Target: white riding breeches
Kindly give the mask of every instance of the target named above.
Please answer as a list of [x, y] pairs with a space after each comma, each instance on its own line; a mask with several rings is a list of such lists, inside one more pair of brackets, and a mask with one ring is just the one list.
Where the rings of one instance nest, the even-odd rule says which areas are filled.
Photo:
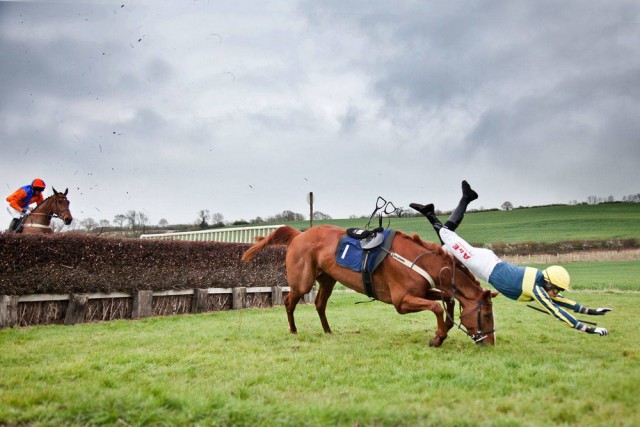
[[16, 210], [7, 203], [7, 211], [12, 218], [16, 218], [17, 219], [21, 218], [22, 214], [21, 212]]
[[453, 255], [460, 261], [479, 279], [488, 282], [489, 277], [495, 266], [501, 261], [493, 251], [483, 248], [477, 248], [472, 246], [453, 231], [443, 227], [440, 231], [440, 236], [444, 244], [444, 248]]

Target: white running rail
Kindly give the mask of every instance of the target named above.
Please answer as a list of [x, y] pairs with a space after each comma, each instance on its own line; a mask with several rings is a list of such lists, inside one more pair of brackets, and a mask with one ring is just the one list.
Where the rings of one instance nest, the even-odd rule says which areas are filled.
[[189, 241], [210, 241], [236, 243], [254, 243], [256, 237], [261, 236], [265, 237], [283, 225], [271, 225], [269, 226], [262, 226], [235, 228], [224, 228], [187, 232], [178, 232], [155, 234], [144, 234], [139, 237], [142, 239], [180, 240]]

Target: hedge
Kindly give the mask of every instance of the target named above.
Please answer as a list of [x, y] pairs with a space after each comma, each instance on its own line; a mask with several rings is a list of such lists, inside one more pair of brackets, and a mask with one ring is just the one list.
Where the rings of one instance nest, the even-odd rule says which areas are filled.
[[0, 237], [0, 295], [17, 295], [40, 294], [134, 292], [140, 290], [151, 290], [156, 291], [214, 287], [221, 288], [271, 286], [287, 286], [284, 263], [285, 257], [285, 246], [276, 246], [265, 248], [252, 263], [242, 263], [241, 256], [252, 244], [208, 242], [195, 242], [109, 238], [67, 233], [59, 233], [51, 235], [20, 235], [4, 232]]

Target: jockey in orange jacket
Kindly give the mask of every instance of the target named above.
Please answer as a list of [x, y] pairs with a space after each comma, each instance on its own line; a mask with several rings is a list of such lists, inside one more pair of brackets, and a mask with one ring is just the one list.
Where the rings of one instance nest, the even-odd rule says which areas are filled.
[[42, 193], [46, 187], [45, 182], [39, 178], [34, 179], [30, 185], [26, 185], [21, 187], [6, 198], [7, 203], [8, 201], [7, 212], [13, 217], [8, 230], [15, 230], [21, 218], [33, 209], [28, 206], [34, 203], [37, 205], [43, 202], [44, 198]]

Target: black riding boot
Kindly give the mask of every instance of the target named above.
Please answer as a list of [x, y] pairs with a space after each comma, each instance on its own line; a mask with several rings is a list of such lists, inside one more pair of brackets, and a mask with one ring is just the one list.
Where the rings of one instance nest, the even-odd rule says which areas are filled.
[[16, 229], [19, 223], [19, 219], [15, 218], [13, 218], [10, 223], [8, 230], [11, 231], [16, 231]]
[[[440, 221], [435, 214], [434, 208], [434, 204], [423, 205], [415, 203], [410, 203], [410, 207], [418, 211], [424, 215], [429, 221], [440, 238], [439, 232], [443, 225]], [[442, 240], [440, 239], [443, 244]]]
[[458, 205], [455, 209], [451, 214], [443, 226], [452, 231], [455, 231], [460, 224], [464, 217], [468, 204], [474, 200], [478, 199], [478, 194], [473, 190], [471, 188], [467, 181], [462, 181], [462, 189], [463, 195]]

